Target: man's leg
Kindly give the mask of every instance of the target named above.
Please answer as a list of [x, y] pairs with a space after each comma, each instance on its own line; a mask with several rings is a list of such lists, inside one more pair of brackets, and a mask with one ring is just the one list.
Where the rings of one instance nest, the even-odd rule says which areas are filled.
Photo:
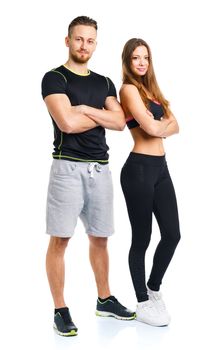
[[107, 246], [107, 238], [101, 237], [96, 237], [89, 235], [90, 245], [89, 253], [91, 265], [94, 272], [97, 287], [98, 295], [96, 314], [98, 316], [112, 316], [119, 319], [130, 320], [135, 318], [135, 313], [129, 310], [118, 302], [118, 301], [115, 297], [111, 295], [109, 286], [109, 282], [108, 278], [109, 276], [109, 262]]
[[65, 269], [64, 256], [67, 245], [70, 238], [51, 237], [48, 248], [46, 258], [46, 267], [48, 279], [55, 307], [54, 320], [54, 327], [56, 331], [59, 335], [66, 336], [73, 336], [77, 335], [77, 329], [75, 325], [72, 320], [68, 307], [66, 305], [64, 298], [64, 291]]
[[47, 204], [47, 211], [46, 220], [47, 224], [46, 231], [51, 237], [47, 252], [46, 263], [46, 268], [50, 287], [55, 306], [54, 315], [54, 328], [59, 335], [68, 336], [72, 336], [77, 334], [77, 329], [72, 320], [69, 309], [66, 305], [64, 297], [65, 267], [64, 258], [65, 252], [69, 239], [73, 235], [79, 214], [83, 206], [83, 202], [81, 178], [78, 174], [79, 170], [75, 162], [59, 159], [60, 160], [54, 159], [52, 164], [48, 189]]
[[109, 260], [107, 246], [107, 238], [97, 237], [96, 237], [89, 235], [90, 244], [89, 249], [89, 253], [90, 261], [95, 277], [97, 287], [98, 295], [100, 298], [104, 299], [110, 296], [110, 291], [108, 278], [109, 274]]
[[107, 237], [113, 234], [114, 230], [113, 223], [113, 195], [112, 180], [108, 165], [101, 166], [97, 166], [91, 170], [91, 176], [88, 176], [88, 168], [85, 174], [85, 182], [87, 186], [86, 202], [80, 216], [84, 224], [87, 233], [89, 237], [90, 244], [89, 253], [91, 265], [94, 273], [97, 287], [98, 296], [96, 308], [96, 315], [101, 316], [112, 316], [119, 319], [132, 319], [135, 317], [135, 313], [129, 310], [119, 303], [117, 299], [111, 294], [109, 286], [109, 260], [107, 246]]
[[46, 259], [46, 267], [48, 279], [54, 303], [56, 309], [61, 308], [66, 306], [64, 298], [64, 291], [65, 269], [64, 256], [65, 252], [69, 239], [70, 238], [65, 238], [53, 237], [51, 236], [47, 252]]

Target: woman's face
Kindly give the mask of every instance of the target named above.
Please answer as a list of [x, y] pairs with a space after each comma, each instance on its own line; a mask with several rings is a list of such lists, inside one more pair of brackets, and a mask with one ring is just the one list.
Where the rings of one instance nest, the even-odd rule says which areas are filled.
[[130, 67], [133, 74], [137, 76], [144, 76], [146, 73], [148, 69], [149, 65], [149, 56], [147, 48], [144, 46], [138, 46], [133, 52], [131, 58], [131, 63]]

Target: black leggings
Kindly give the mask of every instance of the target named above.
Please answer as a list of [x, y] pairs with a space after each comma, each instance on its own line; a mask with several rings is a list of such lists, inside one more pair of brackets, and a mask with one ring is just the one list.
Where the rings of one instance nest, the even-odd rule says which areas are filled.
[[163, 277], [172, 258], [176, 247], [180, 239], [178, 212], [174, 188], [169, 173], [166, 162], [165, 156], [152, 156], [131, 152], [121, 171], [121, 184], [125, 199], [132, 230], [132, 241], [129, 253], [129, 266], [132, 279], [138, 302], [148, 300], [145, 277], [145, 254], [150, 242], [152, 227], [152, 213], [154, 213], [160, 229], [161, 239], [155, 251], [151, 273], [147, 284], [150, 289], [158, 291]]

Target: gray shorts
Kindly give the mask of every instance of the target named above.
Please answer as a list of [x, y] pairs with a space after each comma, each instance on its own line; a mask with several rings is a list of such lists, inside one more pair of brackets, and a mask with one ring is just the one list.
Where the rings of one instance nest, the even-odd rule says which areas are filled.
[[72, 237], [79, 216], [85, 227], [86, 233], [100, 237], [107, 237], [113, 234], [114, 230], [113, 219], [113, 194], [112, 179], [108, 164], [102, 165], [98, 163], [78, 162], [54, 159], [51, 168], [47, 200], [46, 231], [49, 235], [59, 237]]

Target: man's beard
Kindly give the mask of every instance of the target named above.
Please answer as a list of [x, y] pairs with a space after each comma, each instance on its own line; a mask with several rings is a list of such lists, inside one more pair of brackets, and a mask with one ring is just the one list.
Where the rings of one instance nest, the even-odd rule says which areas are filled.
[[71, 58], [74, 62], [79, 63], [87, 63], [90, 58], [91, 57], [87, 55], [84, 57], [79, 57], [78, 55], [74, 54], [71, 53]]

